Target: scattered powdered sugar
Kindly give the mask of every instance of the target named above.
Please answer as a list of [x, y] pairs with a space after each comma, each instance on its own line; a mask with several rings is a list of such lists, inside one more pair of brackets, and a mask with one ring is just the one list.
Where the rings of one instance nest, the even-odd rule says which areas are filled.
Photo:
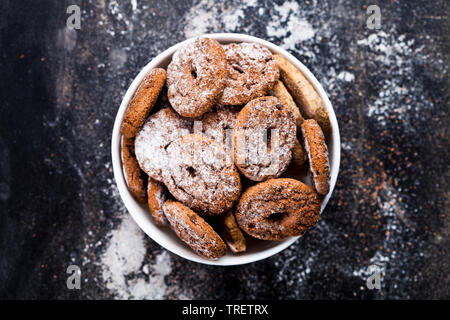
[[[245, 31], [251, 34], [252, 26], [245, 23], [247, 21], [246, 15], [254, 10], [257, 5], [257, 1], [251, 1], [237, 0], [228, 5], [215, 3], [207, 0], [202, 0], [195, 4], [185, 16], [185, 26], [184, 31], [187, 38], [193, 37], [210, 32], [228, 32]], [[283, 38], [281, 44], [282, 48], [295, 50], [297, 45], [301, 42], [315, 37], [315, 30], [304, 16], [304, 12], [298, 3], [294, 1], [288, 1], [280, 5], [275, 4], [271, 12], [271, 16], [266, 28], [267, 36], [274, 38]], [[263, 8], [258, 8], [258, 14], [262, 15], [267, 11]]]
[[271, 19], [267, 25], [266, 30], [268, 37], [282, 38], [281, 47], [288, 49], [295, 50], [297, 44], [299, 44], [303, 41], [313, 38], [315, 34], [315, 31], [310, 23], [306, 19], [302, 17], [302, 11], [299, 4], [293, 1], [289, 1], [279, 5], [275, 5]]
[[253, 1], [237, 0], [226, 3], [219, 3], [207, 0], [202, 0], [192, 7], [185, 16], [184, 22], [185, 24], [184, 33], [187, 38], [198, 36], [205, 33], [214, 32], [236, 32], [245, 22], [245, 11], [253, 8], [258, 5], [257, 1]]
[[299, 269], [296, 272], [295, 276], [286, 278], [286, 274], [292, 273], [292, 263], [298, 260], [298, 254], [291, 247], [283, 251], [283, 256], [282, 263], [275, 262], [275, 266], [279, 268], [277, 276], [277, 280], [281, 282], [287, 282], [286, 284], [289, 286], [298, 287], [298, 284], [302, 284], [308, 277], [311, 272], [311, 269], [314, 269], [314, 265], [317, 259], [318, 253], [313, 251], [314, 252], [309, 253], [308, 257], [304, 257], [301, 264]]
[[118, 229], [111, 232], [111, 238], [109, 246], [104, 254], [102, 258], [102, 263], [104, 268], [103, 273], [103, 278], [107, 281], [106, 285], [108, 289], [118, 288], [125, 285], [125, 275], [129, 274], [137, 270], [139, 270], [143, 262], [145, 253], [146, 251], [143, 240], [143, 236], [140, 230], [139, 230], [130, 216], [126, 215]]
[[[146, 247], [144, 241], [144, 235], [135, 223], [129, 214], [125, 214], [122, 219], [120, 226], [111, 232], [109, 244], [101, 258], [102, 274], [107, 289], [113, 292], [119, 299], [163, 299], [167, 291], [167, 286], [163, 278], [171, 273], [171, 261], [168, 252], [163, 252], [156, 256], [156, 261], [153, 266], [143, 265], [146, 252]], [[152, 269], [150, 277], [144, 276], [149, 273], [149, 269]]]
[[[190, 10], [185, 16], [185, 34], [187, 38], [193, 37], [210, 32], [226, 32], [247, 31], [251, 34], [252, 26], [245, 24], [246, 20], [246, 14], [253, 10], [257, 3], [256, 1], [232, 1], [232, 3], [225, 7], [224, 4], [218, 5], [207, 0], [201, 0], [194, 6]], [[297, 45], [314, 37], [316, 32], [309, 21], [304, 16], [304, 11], [296, 1], [288, 1], [279, 6], [275, 4], [271, 12], [270, 19], [266, 27], [266, 33], [269, 38], [282, 38], [281, 47], [288, 49], [295, 50]], [[258, 14], [263, 15], [266, 10], [259, 7]]]
[[[109, 1], [107, 5], [103, 2], [102, 5], [105, 6], [104, 11], [100, 15], [99, 24], [103, 26], [109, 35], [113, 37], [116, 36], [116, 29], [112, 23], [108, 23], [108, 20], [112, 17], [117, 23], [121, 25], [119, 33], [123, 35], [129, 33], [127, 32], [132, 32], [133, 28], [133, 24], [130, 18], [126, 14], [122, 4], [121, 4], [116, 0]], [[133, 1], [132, 2], [133, 12], [135, 11]]]
[[384, 285], [384, 278], [386, 274], [386, 267], [390, 260], [388, 256], [384, 256], [382, 252], [380, 251], [376, 251], [376, 252], [372, 258], [370, 259], [367, 267], [364, 267], [358, 270], [354, 270], [352, 274], [354, 276], [362, 278], [360, 279], [366, 280], [369, 276], [373, 275], [374, 271], [379, 271], [380, 277], [380, 283]]
[[357, 41], [358, 45], [367, 48], [368, 59], [376, 64], [382, 64], [387, 66], [379, 70], [389, 70], [381, 73], [382, 81], [378, 85], [379, 89], [378, 94], [374, 99], [370, 99], [368, 103], [367, 116], [375, 120], [378, 125], [385, 126], [391, 119], [402, 120], [407, 120], [399, 123], [405, 125], [408, 129], [413, 128], [410, 124], [419, 112], [432, 108], [433, 103], [430, 97], [426, 97], [422, 95], [423, 90], [417, 90], [423, 87], [423, 84], [419, 78], [415, 76], [415, 66], [421, 60], [426, 59], [426, 55], [421, 55], [424, 46], [416, 47], [414, 39], [407, 39], [406, 35], [397, 36], [395, 32], [388, 34], [383, 31], [379, 31], [368, 36], [367, 38]]
[[386, 80], [379, 89], [381, 89], [377, 97], [369, 106], [367, 115], [371, 117], [376, 119], [379, 125], [386, 125], [388, 119], [390, 114], [406, 114], [411, 110], [412, 106], [409, 104], [391, 104], [390, 101], [392, 99], [406, 99], [410, 91], [403, 87], [398, 87], [397, 84], [390, 80]]
[[355, 78], [354, 74], [351, 73], [347, 71], [341, 71], [337, 76], [337, 78], [346, 82], [353, 82]]
[[127, 54], [124, 48], [115, 48], [110, 51], [109, 58], [109, 64], [112, 68], [117, 69], [118, 69], [122, 68], [125, 64], [127, 60]]
[[370, 259], [368, 264], [352, 272], [352, 275], [359, 277], [364, 280], [371, 276], [376, 269], [380, 275], [380, 282], [382, 287], [386, 286], [386, 281], [384, 281], [390, 262], [396, 260], [398, 253], [394, 248], [402, 248], [406, 245], [401, 237], [406, 227], [413, 232], [416, 228], [414, 223], [406, 217], [406, 206], [401, 200], [404, 196], [387, 181], [383, 181], [382, 187], [376, 194], [376, 201], [379, 211], [386, 220], [385, 237], [381, 246]]
[[137, 8], [137, 0], [131, 0], [132, 9], [134, 12]]
[[239, 26], [240, 19], [244, 19], [244, 12], [239, 8], [235, 10], [233, 10], [228, 14], [223, 15], [222, 19], [225, 29], [229, 30], [233, 30], [235, 29], [238, 24]]
[[[252, 13], [257, 5], [257, 1], [252, 1], [236, 0], [226, 5], [223, 3], [219, 4], [206, 0], [202, 0], [195, 4], [185, 16], [185, 26], [184, 31], [187, 38], [193, 37], [210, 32], [234, 32], [238, 31], [251, 33], [253, 30], [251, 25], [246, 24], [246, 15]], [[295, 50], [297, 45], [301, 42], [311, 39], [315, 36], [315, 31], [309, 21], [305, 18], [304, 11], [296, 1], [288, 1], [280, 5], [275, 4], [270, 11], [271, 15], [266, 27], [266, 33], [269, 38], [283, 38], [281, 44], [282, 48]], [[267, 11], [263, 8], [258, 8], [258, 14], [262, 15]]]

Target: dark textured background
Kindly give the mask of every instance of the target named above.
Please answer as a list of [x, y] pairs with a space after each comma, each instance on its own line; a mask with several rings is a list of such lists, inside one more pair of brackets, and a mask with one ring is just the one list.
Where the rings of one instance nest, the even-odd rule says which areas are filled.
[[[449, 26], [447, 1], [320, 1], [284, 2], [227, 0], [214, 3], [207, 0], [171, 2], [162, 1], [26, 1], [2, 0], [0, 9], [0, 298], [115, 298], [184, 299], [253, 298], [294, 299], [341, 298], [360, 299], [409, 298], [450, 298], [449, 158]], [[336, 189], [318, 225], [287, 250], [262, 262], [236, 267], [219, 268], [188, 262], [166, 251], [142, 234], [126, 212], [115, 186], [111, 168], [110, 139], [114, 118], [123, 95], [138, 71], [158, 53], [184, 39], [201, 33], [219, 31], [251, 34], [281, 45], [307, 65], [328, 92], [340, 123], [342, 139], [342, 162]], [[66, 7], [77, 3], [82, 9], [81, 31], [66, 30]], [[382, 13], [381, 30], [366, 29], [366, 4], [378, 3]], [[82, 290], [68, 290], [66, 286], [66, 267], [71, 264], [79, 265], [82, 273]], [[381, 290], [367, 290], [367, 267], [374, 264], [381, 269]]]

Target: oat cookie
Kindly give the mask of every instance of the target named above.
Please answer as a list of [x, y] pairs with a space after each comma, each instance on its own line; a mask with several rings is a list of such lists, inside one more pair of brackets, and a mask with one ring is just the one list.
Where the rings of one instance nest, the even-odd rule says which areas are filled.
[[181, 48], [173, 55], [172, 60], [167, 69], [167, 75], [168, 97], [172, 106], [181, 116], [188, 117], [197, 117], [202, 115], [213, 107], [221, 96], [223, 92], [227, 75], [226, 60], [225, 52], [222, 47], [217, 41], [207, 38], [198, 38], [194, 41]]
[[204, 135], [194, 134], [190, 134], [182, 137], [171, 143], [167, 149], [168, 157], [170, 161], [166, 168], [164, 178], [164, 182], [170, 192], [176, 199], [202, 215], [216, 215], [221, 214], [230, 209], [239, 196], [241, 191], [241, 186], [239, 174], [231, 159], [226, 153], [223, 147]]
[[191, 247], [196, 253], [209, 259], [217, 259], [226, 254], [226, 245], [217, 233], [213, 230], [211, 226], [192, 210], [180, 203], [172, 200], [167, 200], [163, 206], [164, 212], [172, 228], [181, 240]]
[[242, 174], [254, 181], [259, 181], [280, 176], [286, 169], [291, 161], [292, 153], [296, 138], [296, 125], [292, 114], [287, 107], [283, 106], [276, 97], [267, 96], [252, 100], [242, 109], [237, 117], [232, 139], [234, 160], [236, 165]]
[[149, 71], [149, 72], [144, 78], [138, 87], [131, 100], [124, 115], [123, 121], [121, 127], [121, 133], [128, 138], [134, 137], [143, 124], [150, 111], [154, 105], [163, 86], [166, 78], [166, 71], [160, 68], [156, 68]]
[[324, 134], [316, 121], [312, 119], [303, 121], [302, 126], [302, 131], [306, 152], [308, 156], [310, 169], [313, 177], [313, 181], [316, 189], [319, 194], [324, 195], [328, 193], [330, 187], [329, 183], [330, 179], [330, 170], [327, 145], [326, 146]]
[[294, 116], [298, 130], [301, 130], [300, 126], [303, 121], [304, 120], [298, 107], [295, 103], [292, 97], [282, 81], [278, 80], [271, 91], [272, 95], [273, 95], [279, 99], [280, 103], [288, 107]]
[[298, 106], [301, 108], [302, 114], [305, 118], [311, 118], [316, 120], [327, 137], [331, 132], [331, 126], [329, 116], [324, 103], [319, 94], [313, 86], [300, 70], [299, 70], [285, 58], [279, 54], [275, 54], [274, 57], [277, 61], [280, 69], [280, 77], [294, 98]]
[[145, 175], [140, 169], [134, 153], [134, 140], [123, 136], [121, 152], [122, 150], [122, 161], [125, 172], [125, 175], [129, 190], [133, 196], [138, 202], [143, 204], [147, 201], [145, 189]]
[[234, 215], [231, 209], [219, 217], [220, 223], [220, 233], [230, 250], [235, 253], [240, 253], [246, 251], [246, 241], [244, 236], [237, 223]]
[[191, 133], [192, 127], [192, 121], [181, 117], [171, 108], [165, 108], [150, 116], [136, 136], [135, 147], [136, 157], [141, 168], [148, 175], [155, 180], [162, 181], [162, 173], [168, 162], [166, 148], [171, 142], [183, 135]]
[[281, 176], [282, 177], [290, 178], [299, 179], [306, 176], [308, 171], [308, 166], [307, 157], [302, 146], [298, 140], [296, 139], [292, 153], [292, 159], [287, 169]]
[[232, 43], [224, 46], [227, 62], [228, 76], [226, 80], [226, 86], [222, 96], [219, 101], [220, 104], [229, 105], [242, 105], [247, 103], [253, 99], [266, 95], [273, 86], [279, 77], [279, 70], [271, 52], [263, 46], [255, 43], [247, 43]]
[[217, 143], [222, 144], [227, 152], [231, 154], [231, 143], [232, 129], [234, 128], [236, 119], [239, 112], [239, 108], [219, 105], [216, 105], [213, 110], [203, 115], [201, 123], [202, 127], [202, 132], [206, 135], [212, 139]]
[[313, 188], [297, 180], [285, 178], [278, 178], [265, 181], [247, 189], [242, 195], [236, 208], [236, 219], [241, 229], [253, 237], [264, 240], [279, 240], [288, 237], [301, 235], [318, 221], [320, 214], [320, 198]]
[[167, 199], [167, 190], [165, 186], [161, 183], [149, 177], [147, 187], [147, 196], [149, 209], [154, 221], [157, 226], [162, 227], [168, 226], [168, 221], [164, 214], [163, 207], [164, 204]]

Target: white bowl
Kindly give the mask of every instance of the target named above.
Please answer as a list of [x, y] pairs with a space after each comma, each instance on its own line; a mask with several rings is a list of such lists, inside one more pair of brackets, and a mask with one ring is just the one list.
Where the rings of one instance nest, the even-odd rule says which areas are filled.
[[[157, 56], [140, 71], [128, 89], [122, 101], [116, 117], [112, 134], [112, 143], [111, 147], [114, 175], [118, 189], [126, 207], [137, 224], [146, 234], [164, 248], [186, 259], [204, 264], [224, 266], [246, 264], [267, 258], [283, 250], [295, 242], [300, 237], [293, 237], [280, 241], [264, 241], [248, 238], [248, 247], [247, 252], [237, 255], [228, 252], [225, 256], [217, 260], [208, 260], [197, 255], [186, 245], [168, 228], [158, 228], [153, 222], [148, 207], [137, 202], [128, 190], [121, 159], [121, 139], [120, 128], [125, 111], [133, 94], [144, 77], [149, 70], [156, 67], [166, 68], [170, 61], [173, 53], [181, 47], [195, 39], [188, 39], [169, 48]], [[334, 189], [340, 165], [340, 135], [337, 120], [331, 104], [322, 86], [306, 66], [285, 50], [267, 41], [252, 36], [230, 33], [221, 33], [217, 34], [206, 34], [202, 36], [215, 39], [221, 43], [240, 42], [250, 42], [259, 43], [274, 52], [282, 55], [303, 72], [319, 93], [324, 102], [330, 118], [332, 131], [327, 142], [329, 153], [331, 173], [330, 190], [320, 206], [322, 213]]]

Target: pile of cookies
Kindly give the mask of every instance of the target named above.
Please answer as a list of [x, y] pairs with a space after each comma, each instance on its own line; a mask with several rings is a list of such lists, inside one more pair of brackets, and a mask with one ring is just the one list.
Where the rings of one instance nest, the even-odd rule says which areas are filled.
[[[330, 132], [330, 121], [322, 99], [302, 73], [283, 57], [256, 43], [234, 43], [223, 45], [210, 38], [198, 38], [176, 51], [167, 69], [157, 68], [149, 71], [134, 94], [125, 113], [121, 128], [122, 138], [122, 160], [129, 189], [137, 201], [147, 205], [156, 225], [170, 228], [199, 255], [211, 259], [216, 259], [224, 255], [228, 247], [234, 254], [246, 251], [246, 235], [263, 240], [279, 240], [287, 237], [301, 235], [319, 220], [321, 200], [329, 191], [330, 172], [326, 139]], [[307, 175], [308, 168], [311, 173], [312, 187], [299, 180]]]

